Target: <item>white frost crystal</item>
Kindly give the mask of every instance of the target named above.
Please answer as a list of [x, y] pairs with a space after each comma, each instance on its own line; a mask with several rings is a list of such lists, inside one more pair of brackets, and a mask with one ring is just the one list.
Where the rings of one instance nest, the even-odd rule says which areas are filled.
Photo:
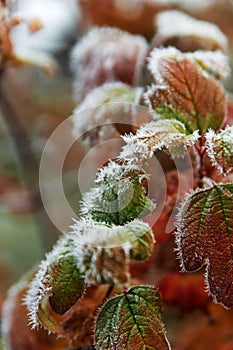
[[49, 272], [49, 266], [61, 256], [65, 253], [67, 253], [66, 257], [67, 256], [72, 254], [67, 247], [67, 237], [62, 237], [56, 244], [51, 252], [47, 254], [45, 259], [41, 262], [38, 268], [38, 271], [29, 286], [28, 292], [26, 296], [24, 301], [29, 311], [29, 317], [31, 327], [36, 329], [39, 325], [38, 314], [40, 304], [45, 296], [49, 295], [52, 289], [46, 285], [48, 281], [49, 277], [48, 270]]
[[172, 157], [180, 157], [184, 156], [186, 148], [193, 145], [197, 141], [199, 137], [198, 131], [196, 131], [190, 135], [186, 135], [185, 126], [180, 122], [176, 120], [156, 120], [148, 123], [143, 126], [139, 129], [135, 135], [127, 135], [122, 137], [126, 143], [119, 157], [122, 161], [124, 160], [130, 164], [139, 163], [144, 163], [147, 159], [151, 158], [154, 152], [160, 150], [164, 148], [168, 149]]
[[233, 126], [228, 125], [225, 129], [221, 130], [217, 133], [212, 130], [208, 131], [205, 136], [206, 137], [206, 141], [205, 145], [207, 150], [208, 155], [211, 161], [213, 166], [217, 168], [220, 174], [224, 174], [225, 175], [230, 172], [233, 168]]

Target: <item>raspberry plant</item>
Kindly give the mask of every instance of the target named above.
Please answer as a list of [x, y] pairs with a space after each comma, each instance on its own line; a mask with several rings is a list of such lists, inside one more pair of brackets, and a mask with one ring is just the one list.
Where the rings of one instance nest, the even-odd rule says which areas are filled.
[[[163, 318], [160, 290], [156, 285], [148, 284], [140, 273], [133, 274], [135, 266], [140, 270], [139, 263], [148, 268], [152, 268], [154, 263], [153, 257], [159, 244], [170, 239], [175, 241], [175, 250], [182, 272], [194, 272], [205, 268], [205, 287], [212, 300], [226, 308], [233, 307], [233, 257], [232, 238], [233, 184], [232, 179], [233, 157], [233, 131], [227, 111], [228, 95], [221, 82], [229, 73], [226, 38], [217, 27], [206, 22], [197, 21], [179, 11], [165, 11], [157, 16], [157, 33], [150, 43], [143, 37], [115, 28], [94, 28], [77, 43], [72, 52], [72, 69], [75, 75], [74, 92], [78, 104], [73, 113], [74, 136], [81, 136], [81, 142], [90, 148], [98, 142], [114, 135], [121, 135], [124, 144], [116, 158], [110, 160], [97, 171], [94, 187], [84, 194], [81, 202], [80, 217], [73, 225], [70, 232], [60, 238], [30, 281], [25, 299], [32, 328], [42, 326], [50, 332], [67, 337], [70, 347], [80, 349], [86, 346], [101, 350], [119, 349], [171, 349]], [[179, 183], [167, 184], [170, 191], [160, 218], [152, 225], [147, 224], [147, 219], [157, 206], [148, 193], [149, 183], [157, 181], [146, 171], [148, 160], [162, 155], [162, 166], [168, 162], [174, 172], [177, 159], [181, 160], [188, 156], [191, 160], [191, 170], [194, 180], [189, 192], [176, 200]], [[138, 104], [149, 112], [150, 120], [135, 125], [135, 108]], [[165, 231], [170, 216], [176, 210], [175, 229], [169, 234]], [[73, 318], [75, 326], [75, 337], [69, 332], [67, 324]], [[180, 24], [168, 30], [166, 26], [169, 21]], [[181, 177], [190, 176], [190, 172], [185, 170]], [[164, 170], [169, 181], [169, 171]], [[163, 282], [161, 291], [167, 288]], [[197, 30], [203, 24], [203, 31]], [[94, 294], [99, 290], [99, 298]], [[84, 120], [79, 115], [86, 115]]]

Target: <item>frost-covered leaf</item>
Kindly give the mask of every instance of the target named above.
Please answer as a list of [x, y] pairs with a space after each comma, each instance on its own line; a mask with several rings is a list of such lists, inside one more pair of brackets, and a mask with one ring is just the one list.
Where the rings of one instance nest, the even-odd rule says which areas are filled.
[[171, 349], [166, 338], [165, 330], [161, 318], [161, 304], [159, 295], [154, 288], [147, 286], [137, 286], [129, 289], [125, 294], [112, 298], [105, 303], [97, 316], [95, 332], [95, 345], [97, 350], [111, 350], [115, 349], [120, 350], [132, 350], [130, 349], [140, 350], [153, 349], [160, 350]]
[[226, 78], [230, 73], [230, 69], [228, 56], [224, 54], [220, 51], [206, 51], [198, 50], [196, 51], [191, 53], [187, 53], [187, 57], [197, 63], [201, 69], [211, 75], [216, 79], [222, 80]]
[[174, 46], [184, 52], [195, 51], [200, 49], [203, 50], [215, 50], [219, 49], [225, 51], [227, 50], [227, 38], [215, 24], [195, 19], [182, 12], [173, 10], [161, 12], [157, 15], [156, 25], [157, 23], [157, 32], [152, 43], [152, 47], [154, 45], [158, 47], [161, 46], [167, 47], [168, 46]]
[[218, 133], [216, 133], [212, 130], [208, 131], [205, 136], [206, 137], [206, 141], [205, 145], [207, 150], [208, 155], [214, 167], [218, 169], [220, 173], [226, 174], [233, 170], [233, 126], [226, 126], [226, 128]]
[[137, 218], [140, 218], [152, 212], [154, 208], [154, 204], [147, 196], [144, 182], [147, 178], [147, 176], [141, 169], [136, 167], [136, 165], [130, 166], [118, 164], [112, 160], [108, 165], [98, 170], [96, 182], [97, 186], [83, 196], [82, 215], [92, 217], [95, 221], [104, 222], [108, 224], [122, 225]]
[[221, 126], [225, 117], [226, 109], [226, 94], [223, 88], [218, 82], [199, 67], [199, 65], [184, 54], [174, 48], [169, 48], [165, 49], [154, 49], [151, 54], [149, 62], [149, 68], [157, 84], [151, 87], [145, 95], [146, 100], [150, 108], [156, 111], [162, 117], [166, 119], [176, 119], [184, 123], [186, 128], [190, 133], [196, 130], [205, 131], [209, 128], [216, 130]]
[[143, 162], [152, 156], [154, 152], [159, 150], [166, 149], [168, 150], [172, 157], [183, 157], [188, 146], [192, 146], [197, 140], [199, 136], [197, 131], [188, 136], [184, 123], [174, 119], [168, 120], [158, 120], [147, 123], [137, 130], [137, 133], [134, 135], [129, 135], [123, 136], [123, 139], [126, 143], [122, 150], [119, 157], [122, 161], [126, 161], [133, 164]]
[[124, 133], [132, 130], [132, 126], [134, 125], [135, 103], [139, 103], [139, 99], [142, 89], [140, 88], [133, 88], [125, 84], [118, 82], [108, 83], [94, 89], [88, 93], [82, 103], [78, 107], [74, 109], [72, 118], [73, 124], [73, 132], [74, 136], [81, 139], [86, 145], [91, 146], [101, 139], [101, 141], [113, 135], [118, 135], [119, 125], [123, 125], [121, 127]]
[[92, 89], [105, 83], [106, 82], [119, 81], [133, 86], [138, 84], [140, 77], [142, 68], [147, 51], [148, 45], [146, 41], [142, 36], [129, 34], [129, 33], [116, 28], [104, 27], [100, 28], [95, 28], [85, 35], [82, 40], [77, 43], [73, 49], [72, 54], [72, 69], [75, 75], [75, 97], [79, 102]]
[[73, 253], [73, 246], [70, 240], [63, 238], [57, 242], [57, 243], [53, 250], [47, 255], [46, 259], [40, 265], [37, 273], [31, 283], [25, 301], [27, 305], [32, 326], [36, 328], [40, 323], [51, 331], [56, 331], [56, 326], [50, 318], [49, 313], [50, 307], [54, 313], [62, 315], [71, 308], [82, 295], [85, 289], [85, 284], [84, 279], [77, 267], [77, 262]]
[[188, 195], [181, 206], [178, 219], [176, 236], [177, 242], [177, 248], [182, 267], [184, 271], [194, 271], [201, 268], [202, 266], [206, 266], [206, 275], [208, 290], [216, 301], [227, 307], [233, 307], [233, 235], [233, 218], [232, 214], [233, 208], [233, 184], [219, 184], [212, 187], [204, 189], [199, 189], [195, 192]]
[[110, 226], [92, 221], [77, 221], [73, 226], [73, 231], [70, 236], [74, 243], [77, 256], [78, 265], [85, 278], [87, 283], [101, 284], [102, 283], [116, 284], [118, 283], [122, 284], [126, 283], [129, 277], [128, 268], [129, 260], [143, 260], [149, 257], [152, 251], [154, 243], [153, 234], [148, 224], [135, 220], [123, 226]]

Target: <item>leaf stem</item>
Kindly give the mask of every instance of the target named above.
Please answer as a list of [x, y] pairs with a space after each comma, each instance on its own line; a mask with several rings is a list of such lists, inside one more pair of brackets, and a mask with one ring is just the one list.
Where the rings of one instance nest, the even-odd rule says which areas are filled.
[[198, 186], [202, 188], [203, 186], [203, 180], [206, 175], [207, 174], [205, 165], [204, 161], [205, 151], [206, 153], [206, 148], [204, 147], [203, 136], [204, 135], [202, 135], [199, 141], [195, 145], [195, 147], [198, 153], [199, 157], [199, 161], [198, 178], [199, 176], [198, 182]]

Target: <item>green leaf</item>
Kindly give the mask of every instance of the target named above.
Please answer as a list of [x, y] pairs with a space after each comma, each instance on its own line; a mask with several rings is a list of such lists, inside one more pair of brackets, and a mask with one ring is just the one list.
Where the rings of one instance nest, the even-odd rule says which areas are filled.
[[154, 235], [151, 229], [148, 224], [136, 220], [126, 225], [125, 226], [128, 232], [127, 236], [129, 240], [131, 246], [129, 251], [130, 257], [130, 259], [135, 260], [144, 260], [148, 258], [151, 254], [154, 246]]
[[146, 181], [146, 174], [141, 171], [125, 167], [114, 162], [110, 162], [106, 167], [102, 168], [97, 176], [96, 184], [99, 186], [94, 188], [83, 196], [83, 205], [81, 213], [82, 215], [89, 216], [94, 220], [100, 222], [104, 222], [108, 224], [122, 225], [135, 219], [144, 217], [146, 215], [150, 214], [154, 208], [154, 204], [147, 196], [145, 183]]
[[58, 314], [63, 314], [71, 308], [82, 295], [85, 287], [84, 278], [80, 273], [77, 267], [77, 260], [71, 255], [60, 257], [60, 258], [48, 267], [48, 283], [51, 287], [51, 292], [52, 294], [49, 299], [50, 304], [53, 310]]
[[171, 349], [166, 338], [164, 327], [161, 318], [161, 304], [159, 294], [154, 288], [147, 286], [137, 286], [129, 289], [125, 294], [112, 298], [105, 303], [97, 316], [95, 332], [95, 345], [97, 350], [111, 350], [115, 349], [120, 350], [129, 350], [133, 349], [138, 350], [146, 350], [153, 349], [160, 350]]
[[199, 269], [203, 266], [206, 266], [206, 279], [209, 292], [217, 302], [222, 304], [226, 307], [233, 307], [233, 228], [233, 184], [219, 184], [208, 189], [199, 189], [194, 193], [187, 196], [182, 205], [179, 213], [179, 217], [177, 225], [178, 229], [176, 233], [177, 245], [182, 268], [185, 271], [191, 272]]
[[149, 90], [146, 95], [147, 101], [150, 107], [166, 119], [175, 118], [184, 123], [189, 133], [196, 131], [204, 132], [209, 128], [216, 130], [222, 125], [226, 112], [226, 94], [219, 82], [212, 77], [207, 75], [195, 62], [195, 61], [177, 50], [169, 54], [171, 49], [164, 49], [164, 53], [158, 54], [158, 51], [152, 52], [149, 67], [158, 83]]
[[70, 239], [66, 237], [59, 240], [51, 252], [47, 255], [46, 260], [42, 261], [36, 274], [31, 283], [25, 300], [29, 311], [29, 317], [34, 328], [41, 324], [46, 328], [53, 332], [56, 330], [56, 322], [54, 321], [53, 314], [57, 314], [62, 315], [72, 307], [83, 294], [86, 286], [84, 280], [84, 279], [77, 266], [77, 260], [74, 255], [73, 250], [74, 247]]

